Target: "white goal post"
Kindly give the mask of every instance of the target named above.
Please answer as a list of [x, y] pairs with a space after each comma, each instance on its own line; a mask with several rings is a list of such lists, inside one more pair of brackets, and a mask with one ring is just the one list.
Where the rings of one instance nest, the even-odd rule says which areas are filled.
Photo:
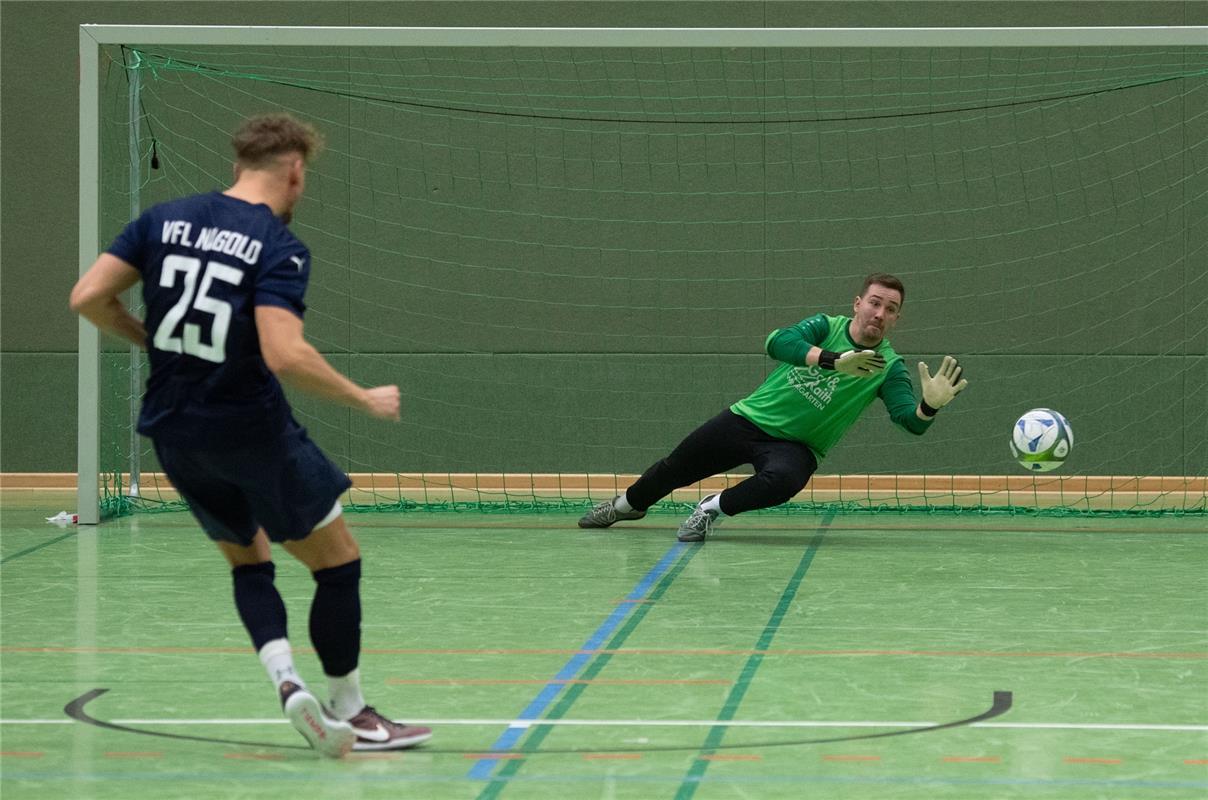
[[[1208, 26], [1124, 27], [765, 28], [527, 28], [182, 26], [85, 24], [79, 28], [80, 87], [79, 92], [79, 270], [81, 274], [93, 263], [100, 249], [100, 61], [102, 45], [263, 45], [302, 47], [336, 46], [545, 47], [686, 47], [800, 48], [885, 47], [1033, 47], [1158, 46], [1208, 46]], [[78, 522], [92, 525], [99, 522], [100, 440], [100, 343], [97, 329], [81, 319], [78, 336]]]

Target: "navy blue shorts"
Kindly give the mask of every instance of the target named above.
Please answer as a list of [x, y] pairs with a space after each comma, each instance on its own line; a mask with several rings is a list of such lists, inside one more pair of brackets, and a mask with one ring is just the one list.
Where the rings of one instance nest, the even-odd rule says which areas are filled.
[[155, 442], [155, 450], [164, 471], [211, 539], [248, 546], [261, 526], [271, 541], [304, 539], [330, 514], [339, 498], [352, 485], [348, 476], [328, 459], [300, 426], [293, 424], [277, 438], [248, 448], [203, 449]]

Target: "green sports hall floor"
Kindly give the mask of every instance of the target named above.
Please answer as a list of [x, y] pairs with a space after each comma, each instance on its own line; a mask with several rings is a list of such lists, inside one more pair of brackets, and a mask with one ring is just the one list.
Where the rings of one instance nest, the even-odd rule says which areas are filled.
[[[0, 792], [6, 800], [22, 798], [837, 798], [1208, 798], [1208, 520], [1203, 516], [1151, 519], [1036, 518], [923, 515], [753, 516], [729, 520], [704, 546], [675, 543], [676, 517], [661, 515], [604, 532], [580, 532], [573, 514], [521, 515], [433, 513], [349, 515], [365, 556], [362, 672], [369, 700], [392, 716], [433, 725], [435, 737], [421, 750], [320, 762], [281, 718], [273, 693], [236, 617], [224, 564], [185, 514], [145, 514], [95, 527], [55, 527], [43, 519], [73, 504], [70, 495], [4, 493], [0, 510]], [[322, 688], [319, 667], [304, 635], [312, 581], [300, 566], [279, 559], [279, 575], [304, 676]]]

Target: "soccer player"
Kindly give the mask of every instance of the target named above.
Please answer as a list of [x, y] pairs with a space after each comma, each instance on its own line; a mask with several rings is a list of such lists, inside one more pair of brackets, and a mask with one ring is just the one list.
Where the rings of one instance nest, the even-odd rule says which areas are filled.
[[749, 462], [756, 469], [752, 476], [718, 494], [705, 496], [678, 529], [678, 541], [701, 542], [724, 517], [785, 503], [804, 487], [830, 448], [839, 441], [873, 399], [880, 397], [895, 424], [918, 436], [929, 429], [938, 411], [968, 385], [955, 358], [945, 356], [934, 377], [922, 361], [918, 365], [923, 400], [918, 402], [904, 364], [886, 337], [898, 320], [906, 293], [902, 282], [891, 274], [869, 274], [854, 301], [852, 316], [814, 315], [791, 327], [774, 330], [764, 342], [767, 354], [781, 363], [755, 391], [691, 432], [667, 457], [656, 462], [622, 494], [596, 506], [578, 521], [581, 528], [605, 528], [618, 521], [642, 519], [649, 507], [678, 488]]
[[[303, 336], [304, 296], [312, 266], [309, 251], [286, 227], [304, 190], [307, 164], [323, 144], [314, 128], [283, 113], [248, 118], [233, 135], [235, 183], [225, 191], [191, 196], [154, 206], [131, 222], [72, 289], [70, 307], [98, 327], [148, 349], [151, 367], [138, 424], [139, 432], [151, 438], [163, 470], [232, 567], [235, 605], [291, 723], [323, 756], [340, 757], [351, 750], [389, 750], [410, 747], [431, 738], [430, 729], [393, 722], [365, 703], [359, 681], [361, 623], [359, 547], [343, 520], [340, 497], [352, 482], [323, 454], [294, 419], [280, 383], [382, 420], [399, 420], [400, 397], [397, 385], [361, 388], [332, 367]], [[296, 671], [287, 634], [286, 608], [275, 585], [270, 541], [276, 542], [311, 570], [316, 586], [309, 618], [309, 635], [328, 679], [329, 705], [323, 708]], [[128, 312], [118, 295], [142, 280], [145, 321]]]

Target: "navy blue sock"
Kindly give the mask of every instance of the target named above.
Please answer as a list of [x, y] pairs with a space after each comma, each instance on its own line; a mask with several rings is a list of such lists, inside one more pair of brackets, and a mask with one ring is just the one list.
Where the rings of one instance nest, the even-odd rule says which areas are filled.
[[275, 566], [272, 561], [262, 563], [238, 566], [232, 570], [235, 604], [242, 621], [248, 631], [257, 652], [269, 641], [287, 637], [287, 617], [285, 605], [274, 584]]
[[358, 666], [361, 637], [361, 608], [359, 590], [362, 562], [358, 559], [343, 565], [319, 570], [313, 573], [317, 586], [310, 613], [309, 624], [310, 637], [327, 676], [345, 676]]

